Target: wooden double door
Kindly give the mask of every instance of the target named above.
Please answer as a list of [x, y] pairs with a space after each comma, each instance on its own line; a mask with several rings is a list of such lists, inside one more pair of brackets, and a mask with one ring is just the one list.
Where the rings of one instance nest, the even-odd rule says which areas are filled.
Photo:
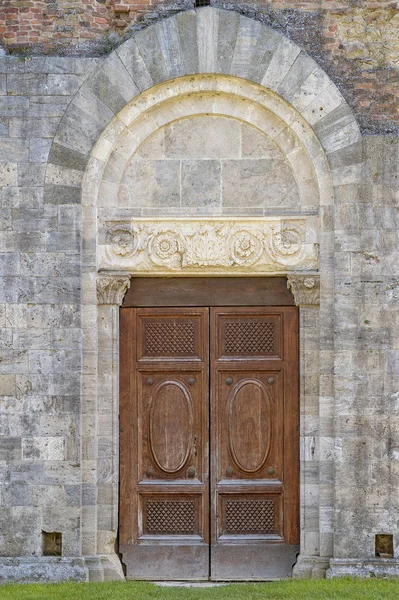
[[290, 576], [298, 551], [299, 527], [298, 340], [297, 307], [121, 308], [120, 504], [119, 548], [128, 578], [162, 580], [208, 579], [219, 580], [265, 580]]

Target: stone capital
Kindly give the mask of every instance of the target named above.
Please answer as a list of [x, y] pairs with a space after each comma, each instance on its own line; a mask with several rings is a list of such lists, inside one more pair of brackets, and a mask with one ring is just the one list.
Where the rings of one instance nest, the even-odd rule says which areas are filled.
[[318, 306], [320, 303], [320, 278], [318, 274], [288, 274], [287, 279], [287, 287], [292, 291], [296, 306]]
[[130, 286], [130, 275], [124, 274], [101, 274], [97, 276], [97, 302], [101, 305], [114, 305], [121, 306], [125, 295]]

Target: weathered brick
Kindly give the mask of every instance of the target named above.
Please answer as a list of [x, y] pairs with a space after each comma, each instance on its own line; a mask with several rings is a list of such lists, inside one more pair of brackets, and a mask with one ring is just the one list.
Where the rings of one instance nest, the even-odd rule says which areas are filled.
[[7, 94], [11, 96], [27, 96], [35, 94], [41, 94], [46, 93], [47, 85], [47, 75], [43, 74], [39, 75], [32, 73], [25, 74], [13, 74], [7, 75]]
[[47, 184], [45, 187], [45, 194], [44, 199], [47, 204], [76, 204], [80, 203], [81, 197], [81, 189], [78, 187], [74, 187], [63, 185], [57, 185]]
[[38, 138], [32, 137], [29, 141], [29, 160], [36, 163], [39, 162], [47, 162], [52, 142], [52, 140], [47, 138]]
[[10, 186], [16, 185], [17, 181], [17, 165], [13, 163], [6, 163], [2, 162], [4, 163], [0, 163], [0, 188]]

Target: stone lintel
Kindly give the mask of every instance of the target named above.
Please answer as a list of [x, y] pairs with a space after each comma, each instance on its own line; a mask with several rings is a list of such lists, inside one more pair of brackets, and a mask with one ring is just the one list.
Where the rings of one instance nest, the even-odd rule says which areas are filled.
[[97, 276], [97, 301], [99, 305], [114, 305], [121, 306], [125, 295], [130, 286], [130, 275], [118, 273], [103, 273]]
[[301, 216], [251, 218], [239, 217], [186, 218], [167, 218], [161, 219], [139, 218], [123, 221], [106, 222], [107, 236], [105, 243], [99, 246], [99, 270], [126, 272], [139, 275], [180, 275], [223, 276], [285, 274], [289, 272], [314, 272], [318, 267], [317, 217]]
[[287, 274], [287, 287], [292, 291], [296, 306], [318, 306], [320, 303], [320, 275], [307, 273], [305, 274]]

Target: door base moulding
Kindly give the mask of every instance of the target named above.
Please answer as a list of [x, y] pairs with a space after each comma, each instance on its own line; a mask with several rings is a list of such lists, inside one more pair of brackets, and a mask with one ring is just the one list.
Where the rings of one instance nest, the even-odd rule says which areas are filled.
[[97, 581], [124, 581], [125, 577], [120, 557], [115, 553], [102, 555], [91, 557], [86, 557], [86, 563], [89, 568], [89, 580], [94, 582], [94, 569], [91, 568], [89, 561], [91, 559], [99, 559], [100, 565], [99, 574], [100, 578]]
[[399, 559], [383, 558], [371, 557], [373, 558], [333, 559], [330, 560], [330, 566], [326, 573], [326, 578], [329, 579], [339, 577], [352, 577], [363, 578], [378, 577], [382, 578], [387, 577], [399, 577]]
[[293, 579], [324, 579], [326, 576], [326, 572], [330, 565], [330, 557], [311, 556], [299, 554], [297, 561], [293, 569], [292, 576]]
[[[216, 581], [271, 581], [292, 578], [292, 568], [296, 561], [296, 557], [299, 551], [299, 545], [278, 544], [267, 546], [256, 546], [240, 545], [236, 545], [225, 548], [219, 546], [211, 547], [212, 562], [213, 566], [212, 573], [212, 579]], [[240, 566], [237, 570], [237, 565], [245, 565], [245, 569], [240, 571]], [[221, 558], [219, 561], [219, 554]]]
[[[218, 556], [221, 552], [220, 546], [211, 547], [211, 553], [213, 557], [212, 581], [268, 581], [292, 578], [292, 571], [299, 549], [298, 545], [277, 544], [269, 547], [263, 546], [260, 551], [259, 546], [248, 547], [244, 545], [230, 546], [228, 550], [230, 560], [226, 562], [225, 558], [226, 548], [222, 548], [222, 560], [218, 561]], [[180, 580], [189, 581], [209, 581], [207, 558], [208, 548], [201, 545], [195, 546], [175, 546], [172, 554], [167, 547], [155, 557], [151, 547], [147, 547], [147, 553], [142, 547], [127, 545], [119, 547], [127, 570], [125, 578], [155, 581], [176, 581]], [[237, 569], [238, 560], [245, 564], [246, 570], [240, 573]], [[176, 561], [176, 553], [180, 554]], [[262, 563], [264, 571], [262, 575]], [[200, 568], [202, 573], [198, 575]]]
[[199, 580], [209, 580], [209, 569], [208, 562], [209, 548], [207, 544], [192, 545], [158, 546], [158, 552], [154, 554], [154, 548], [151, 546], [137, 545], [121, 545], [119, 549], [122, 556], [122, 561], [126, 568], [126, 579], [136, 579], [154, 581]]
[[120, 558], [116, 553], [104, 555], [83, 556], [88, 572], [88, 581], [92, 582], [96, 581], [100, 582], [113, 581], [124, 581], [125, 578]]

